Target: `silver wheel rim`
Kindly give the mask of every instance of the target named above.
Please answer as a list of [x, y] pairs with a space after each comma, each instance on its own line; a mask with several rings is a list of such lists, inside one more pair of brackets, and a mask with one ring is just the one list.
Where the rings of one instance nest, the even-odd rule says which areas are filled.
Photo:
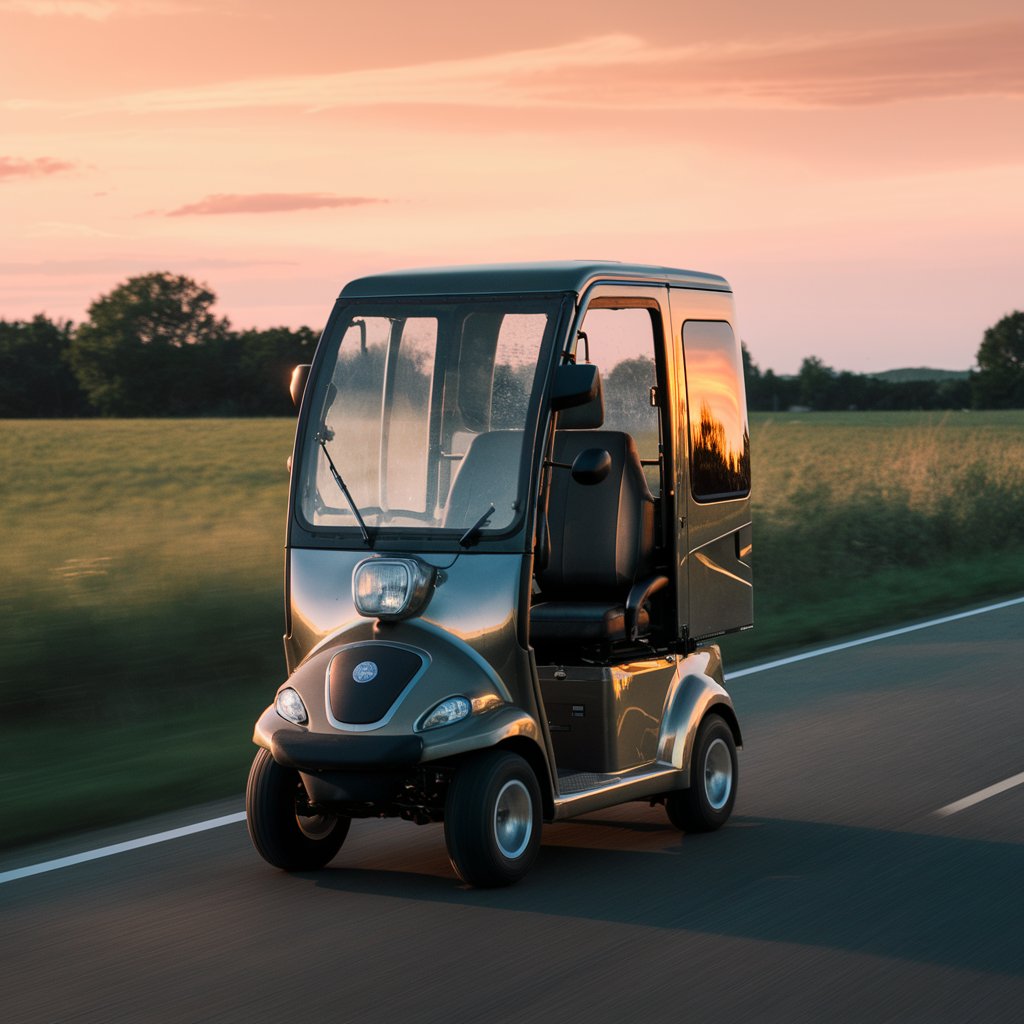
[[499, 792], [495, 804], [493, 823], [495, 840], [499, 850], [504, 857], [510, 860], [518, 858], [526, 850], [532, 834], [533, 822], [532, 799], [529, 791], [522, 781], [515, 779], [506, 782]]
[[318, 814], [302, 814], [302, 808], [309, 810], [308, 800], [303, 786], [300, 780], [295, 803], [295, 819], [301, 833], [310, 840], [320, 840], [329, 836], [335, 825], [337, 820], [334, 815]]
[[731, 754], [727, 745], [722, 739], [717, 738], [709, 745], [704, 762], [704, 786], [707, 800], [713, 810], [719, 811], [726, 805], [732, 792], [733, 778], [733, 767]]

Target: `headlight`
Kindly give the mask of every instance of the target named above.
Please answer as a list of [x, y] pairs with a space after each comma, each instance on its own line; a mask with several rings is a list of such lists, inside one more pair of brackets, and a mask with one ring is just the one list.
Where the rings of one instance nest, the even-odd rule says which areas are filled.
[[286, 687], [278, 693], [275, 703], [275, 708], [278, 714], [285, 719], [296, 724], [305, 724], [308, 720], [308, 715], [302, 699], [294, 689]]
[[359, 563], [353, 573], [353, 595], [355, 606], [361, 615], [386, 620], [395, 620], [418, 614], [426, 606], [432, 591], [436, 570], [414, 558], [370, 558]]
[[423, 720], [420, 726], [421, 731], [459, 722], [470, 714], [471, 707], [470, 701], [466, 697], [459, 696], [446, 699], [436, 706]]

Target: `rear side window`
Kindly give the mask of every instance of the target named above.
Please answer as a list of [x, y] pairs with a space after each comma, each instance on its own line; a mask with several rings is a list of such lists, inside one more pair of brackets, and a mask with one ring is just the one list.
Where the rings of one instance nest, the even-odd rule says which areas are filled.
[[731, 327], [728, 322], [691, 320], [684, 323], [682, 336], [686, 371], [689, 427], [691, 487], [696, 501], [712, 501], [745, 496], [750, 490], [750, 449], [740, 351]]

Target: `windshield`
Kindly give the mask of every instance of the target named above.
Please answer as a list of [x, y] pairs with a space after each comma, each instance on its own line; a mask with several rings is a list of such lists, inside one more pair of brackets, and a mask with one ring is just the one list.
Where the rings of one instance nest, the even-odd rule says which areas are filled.
[[481, 532], [506, 531], [516, 520], [524, 502], [519, 490], [524, 431], [541, 349], [554, 330], [558, 301], [546, 298], [534, 300], [387, 302], [362, 303], [345, 307], [325, 345], [303, 451], [298, 496], [300, 516], [313, 528], [434, 529]]

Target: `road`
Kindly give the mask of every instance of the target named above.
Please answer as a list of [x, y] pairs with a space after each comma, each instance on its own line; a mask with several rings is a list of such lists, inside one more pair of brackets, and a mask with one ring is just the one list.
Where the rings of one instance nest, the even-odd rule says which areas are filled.
[[[520, 886], [496, 892], [463, 889], [447, 863], [440, 826], [358, 821], [334, 865], [320, 873], [292, 877], [268, 868], [251, 849], [242, 823], [0, 885], [0, 1020], [13, 1022], [214, 1021], [581, 1021], [1019, 1021], [1024, 1003], [1024, 784], [942, 816], [934, 812], [1024, 771], [1024, 604], [734, 679], [730, 686], [745, 733], [739, 797], [732, 822], [716, 835], [682, 836], [669, 827], [661, 809], [636, 804], [546, 828], [539, 864]], [[8, 856], [1, 870], [182, 823], [181, 815]], [[208, 817], [241, 809], [236, 801], [190, 812]]]

